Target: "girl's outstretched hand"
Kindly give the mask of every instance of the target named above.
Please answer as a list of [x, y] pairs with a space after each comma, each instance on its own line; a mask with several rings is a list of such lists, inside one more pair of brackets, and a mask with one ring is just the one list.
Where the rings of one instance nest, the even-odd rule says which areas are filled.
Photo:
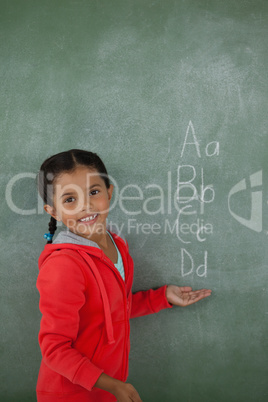
[[166, 291], [166, 296], [169, 303], [175, 305], [183, 307], [196, 303], [198, 301], [211, 295], [211, 290], [207, 289], [205, 289], [193, 291], [191, 287], [180, 287], [173, 285], [168, 285]]

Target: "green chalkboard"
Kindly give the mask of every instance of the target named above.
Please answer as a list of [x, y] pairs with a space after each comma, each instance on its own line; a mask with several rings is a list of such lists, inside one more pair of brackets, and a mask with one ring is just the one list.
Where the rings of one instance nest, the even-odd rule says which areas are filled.
[[187, 308], [177, 308], [133, 320], [131, 326], [130, 382], [135, 386], [144, 402], [264, 402], [268, 399], [267, 324], [268, 143], [267, 126], [267, 0], [45, 0], [0, 0], [0, 65], [1, 83], [0, 100], [1, 172], [1, 272], [0, 401], [35, 401], [35, 386], [41, 358], [37, 339], [40, 317], [35, 284], [38, 272], [37, 261], [45, 243], [43, 235], [47, 230], [48, 218], [37, 195], [35, 177], [42, 161], [52, 154], [73, 148], [80, 148], [97, 152], [104, 161], [118, 191], [108, 221], [120, 229], [128, 241], [135, 264], [134, 291], [157, 287], [166, 283], [213, 289], [213, 296]]

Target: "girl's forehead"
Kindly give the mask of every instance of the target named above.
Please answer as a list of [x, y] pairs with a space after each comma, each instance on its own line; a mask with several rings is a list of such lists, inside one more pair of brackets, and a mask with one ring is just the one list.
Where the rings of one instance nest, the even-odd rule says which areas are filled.
[[68, 172], [64, 172], [57, 177], [55, 181], [56, 186], [57, 185], [64, 186], [69, 185], [67, 186], [76, 185], [91, 185], [95, 183], [101, 184], [103, 181], [100, 174], [99, 173], [96, 169], [90, 169], [86, 167], [79, 167], [74, 170], [75, 171]]

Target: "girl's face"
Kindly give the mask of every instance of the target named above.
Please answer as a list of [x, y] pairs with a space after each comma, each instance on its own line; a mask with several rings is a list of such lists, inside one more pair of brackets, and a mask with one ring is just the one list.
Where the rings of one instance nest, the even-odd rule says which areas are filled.
[[78, 166], [74, 172], [64, 173], [57, 178], [54, 183], [54, 194], [53, 198], [54, 206], [45, 205], [45, 210], [58, 221], [62, 221], [71, 231], [83, 237], [98, 240], [104, 233], [106, 236], [106, 219], [108, 215], [110, 203], [112, 197], [113, 185], [107, 190], [104, 180], [97, 171], [83, 166]]

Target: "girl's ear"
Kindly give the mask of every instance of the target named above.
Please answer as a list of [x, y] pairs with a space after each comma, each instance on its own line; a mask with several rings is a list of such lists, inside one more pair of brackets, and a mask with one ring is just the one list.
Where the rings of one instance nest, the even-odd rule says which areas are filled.
[[55, 219], [58, 221], [62, 221], [61, 220], [56, 213], [55, 209], [49, 205], [47, 204], [45, 205], [44, 206], [44, 210]]
[[108, 193], [108, 198], [110, 202], [111, 200], [114, 187], [111, 183], [109, 189], [107, 189]]

